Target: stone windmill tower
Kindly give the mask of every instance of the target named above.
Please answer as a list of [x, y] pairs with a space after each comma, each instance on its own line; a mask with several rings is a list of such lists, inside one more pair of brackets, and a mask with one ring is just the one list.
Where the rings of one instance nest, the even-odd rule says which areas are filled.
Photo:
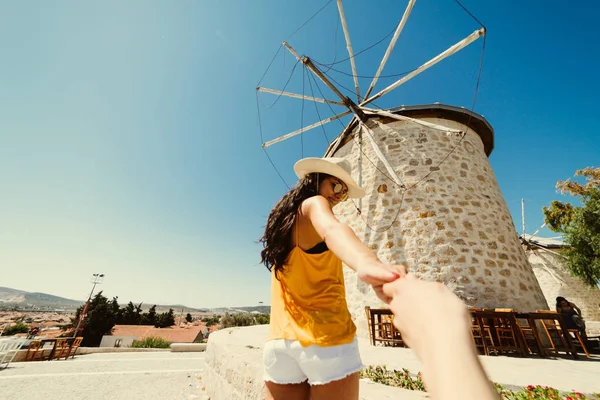
[[[360, 91], [352, 48], [341, 1], [337, 0], [355, 86], [356, 100], [346, 97], [308, 57], [299, 55], [287, 42], [282, 44], [340, 98], [336, 101], [329, 100], [258, 87], [258, 91], [319, 102], [344, 106], [346, 111], [262, 144], [266, 147], [347, 115], [354, 116], [346, 127], [330, 144], [325, 156], [346, 157], [354, 167], [353, 175], [366, 190], [366, 197], [357, 202], [347, 202], [333, 210], [340, 219], [348, 223], [360, 238], [377, 252], [381, 260], [406, 264], [411, 272], [425, 279], [443, 282], [470, 305], [485, 307], [509, 307], [525, 311], [546, 308], [547, 303], [520, 243], [507, 206], [500, 191], [488, 158], [494, 147], [493, 129], [483, 117], [463, 108], [437, 104], [404, 107], [388, 110], [369, 107], [374, 101], [485, 35], [485, 27], [479, 29], [376, 94], [371, 94], [415, 3], [410, 0], [372, 81], [364, 96]], [[357, 324], [359, 336], [367, 336], [364, 306], [380, 307], [381, 303], [367, 285], [358, 280], [348, 267], [345, 272], [349, 307]]]

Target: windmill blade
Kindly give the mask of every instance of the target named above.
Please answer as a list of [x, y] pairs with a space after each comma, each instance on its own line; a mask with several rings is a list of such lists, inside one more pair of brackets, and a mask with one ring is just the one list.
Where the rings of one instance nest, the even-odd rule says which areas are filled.
[[377, 144], [374, 138], [374, 132], [362, 121], [358, 120], [361, 128], [367, 132], [366, 136], [370, 143], [374, 151], [380, 160], [386, 168], [391, 178], [399, 187], [404, 188], [405, 186], [401, 180], [396, 173], [394, 169], [383, 153], [380, 148]]
[[265, 148], [270, 146], [274, 144], [285, 140], [297, 135], [321, 125], [325, 124], [343, 117], [352, 113], [351, 111], [347, 111], [340, 114], [338, 114], [320, 121], [308, 126], [302, 128], [262, 144], [262, 147]]
[[355, 87], [358, 102], [361, 102], [360, 92], [357, 73], [354, 56], [347, 25], [343, 9], [342, 0], [337, 0], [337, 4], [340, 17], [347, 46], [347, 49], [349, 56]]
[[430, 128], [446, 132], [457, 133], [463, 133], [463, 131], [436, 124], [422, 120], [420, 120], [401, 115], [396, 114], [389, 112], [381, 110], [359, 107], [365, 114], [378, 115], [387, 117], [403, 121], [408, 121]]
[[257, 87], [256, 90], [260, 92], [273, 94], [278, 95], [306, 100], [323, 103], [333, 104], [341, 106], [345, 106], [345, 104], [341, 102], [324, 99], [315, 97], [302, 95], [294, 93], [265, 88], [261, 87]]
[[365, 95], [365, 98], [369, 98], [368, 97], [374, 88], [383, 69], [395, 45], [397, 40], [405, 25], [414, 5], [417, 0], [409, 0], [409, 2], [401, 20], [395, 32], [385, 53], [378, 69]]
[[287, 48], [290, 53], [294, 55], [300, 62], [302, 62], [304, 66], [308, 68], [339, 97], [344, 101], [348, 98], [342, 94], [324, 75], [314, 64], [307, 56], [301, 57], [288, 43], [284, 41], [282, 45]]
[[368, 104], [379, 98], [429, 68], [446, 58], [454, 54], [485, 34], [485, 29], [483, 28], [477, 30], [462, 40], [428, 61], [415, 70], [373, 96], [363, 101], [360, 105], [361, 106]]

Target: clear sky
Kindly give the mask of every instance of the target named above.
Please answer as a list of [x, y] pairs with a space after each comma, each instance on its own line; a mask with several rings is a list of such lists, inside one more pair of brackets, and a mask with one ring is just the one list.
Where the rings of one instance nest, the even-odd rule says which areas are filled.
[[[270, 208], [287, 190], [260, 147], [255, 88], [281, 42], [325, 4], [326, 0], [186, 1], [67, 1], [43, 2], [24, 0], [0, 4], [0, 285], [83, 300], [90, 289], [91, 273], [105, 273], [104, 294], [127, 300], [206, 307], [267, 304], [269, 300], [269, 275], [259, 261], [259, 239]], [[475, 111], [485, 116], [495, 129], [495, 148], [490, 160], [516, 224], [520, 228], [520, 198], [526, 199], [527, 230], [530, 234], [544, 222], [540, 207], [559, 197], [553, 186], [582, 167], [598, 165], [600, 150], [597, 116], [600, 81], [597, 77], [600, 31], [596, 18], [600, 7], [595, 1], [565, 3], [555, 0], [485, 2], [464, 0], [464, 5], [488, 27], [484, 66]], [[480, 27], [452, 0], [418, 0], [383, 74], [397, 74], [416, 67]], [[380, 107], [438, 102], [471, 108], [482, 44], [481, 39], [378, 101]], [[404, 12], [406, 1], [382, 0], [344, 2], [354, 51], [368, 47], [392, 31]], [[325, 64], [348, 56], [334, 1], [288, 41], [297, 51]], [[317, 120], [313, 103], [292, 99], [283, 99], [269, 109], [276, 96], [260, 94], [264, 139], [269, 140]], [[288, 185], [295, 184], [292, 164], [302, 156], [322, 156], [326, 145], [322, 130], [315, 130], [267, 149]], [[290, 53], [280, 51], [261, 85], [281, 90], [296, 64]], [[373, 76], [389, 39], [356, 57], [359, 75]], [[316, 97], [321, 97], [314, 81], [297, 65], [286, 90], [310, 95], [310, 83]], [[344, 86], [352, 87], [352, 79], [332, 69], [327, 73]], [[330, 139], [341, 131], [339, 123], [330, 123], [325, 130]], [[398, 78], [382, 78], [376, 89], [383, 88]], [[335, 70], [349, 71], [349, 62], [334, 65]], [[332, 115], [327, 107], [318, 108], [322, 117]], [[361, 79], [363, 93], [371, 79]], [[336, 98], [320, 84], [325, 97]]]

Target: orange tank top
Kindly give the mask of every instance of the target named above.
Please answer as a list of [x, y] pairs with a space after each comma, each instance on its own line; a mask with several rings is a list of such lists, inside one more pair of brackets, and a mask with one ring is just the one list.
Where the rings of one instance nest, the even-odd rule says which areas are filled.
[[291, 250], [283, 270], [275, 274], [275, 268], [272, 269], [271, 284], [271, 314], [268, 340], [280, 339], [297, 340], [304, 346], [315, 344], [321, 346], [330, 346], [351, 343], [357, 330], [347, 306], [342, 262], [331, 250], [318, 254], [309, 254], [297, 246]]

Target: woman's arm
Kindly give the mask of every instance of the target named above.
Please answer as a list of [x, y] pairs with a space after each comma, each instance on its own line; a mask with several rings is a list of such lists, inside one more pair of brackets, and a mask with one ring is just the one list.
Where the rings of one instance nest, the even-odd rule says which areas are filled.
[[393, 280], [406, 273], [405, 267], [400, 265], [392, 266], [382, 263], [374, 252], [365, 245], [346, 224], [341, 223], [334, 215], [327, 200], [321, 196], [314, 196], [302, 202], [301, 213], [308, 218], [319, 235], [326, 243], [329, 249], [335, 254], [347, 265], [358, 273], [360, 278], [367, 283], [374, 285], [379, 285]]
[[578, 306], [573, 303], [570, 303], [571, 307], [572, 307], [576, 310], [580, 317], [581, 316], [582, 318], [582, 314], [581, 311]]

